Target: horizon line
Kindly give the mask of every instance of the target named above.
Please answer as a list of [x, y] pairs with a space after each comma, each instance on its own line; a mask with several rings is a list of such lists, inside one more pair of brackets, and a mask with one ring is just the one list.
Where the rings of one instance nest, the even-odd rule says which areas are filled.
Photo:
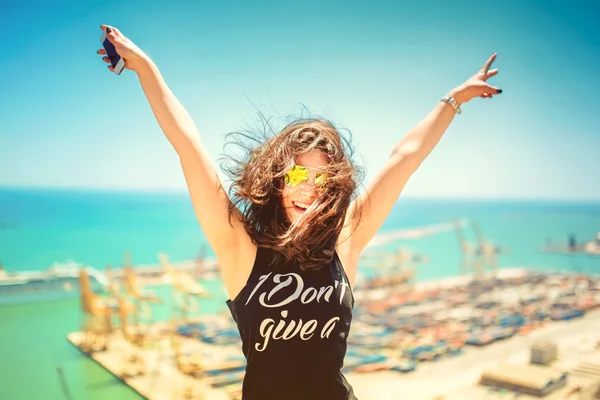
[[[167, 189], [153, 188], [133, 188], [111, 187], [46, 186], [40, 185], [35, 186], [19, 185], [0, 185], [0, 190], [27, 191], [43, 191], [66, 192], [96, 192], [111, 193], [154, 194], [190, 195], [186, 189], [176, 188]], [[396, 202], [397, 203], [403, 199], [408, 200], [443, 200], [482, 201], [490, 200], [499, 201], [527, 201], [531, 202], [535, 201], [544, 202], [560, 201], [565, 202], [577, 202], [600, 203], [600, 198], [537, 197], [527, 196], [520, 197], [495, 195], [496, 196], [450, 195], [414, 195], [406, 194], [400, 196]]]

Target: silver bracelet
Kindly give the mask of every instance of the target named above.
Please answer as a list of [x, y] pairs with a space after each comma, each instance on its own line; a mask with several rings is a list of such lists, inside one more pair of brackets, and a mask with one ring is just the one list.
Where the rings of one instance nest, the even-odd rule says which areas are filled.
[[459, 105], [453, 97], [447, 96], [442, 98], [441, 97], [440, 101], [445, 103], [451, 106], [456, 113], [457, 114], [461, 114], [461, 109]]

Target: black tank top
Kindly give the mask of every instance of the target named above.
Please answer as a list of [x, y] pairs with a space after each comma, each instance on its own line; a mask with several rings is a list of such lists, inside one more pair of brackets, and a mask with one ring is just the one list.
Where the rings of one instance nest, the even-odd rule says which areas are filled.
[[351, 323], [354, 298], [345, 273], [336, 252], [329, 265], [317, 270], [302, 271], [297, 264], [289, 263], [270, 264], [274, 251], [258, 247], [255, 263], [246, 285], [234, 300], [227, 303], [240, 332], [243, 352], [247, 360], [246, 372], [243, 384], [243, 400], [293, 400], [298, 399], [356, 400], [351, 387], [341, 372], [346, 351], [346, 343]]

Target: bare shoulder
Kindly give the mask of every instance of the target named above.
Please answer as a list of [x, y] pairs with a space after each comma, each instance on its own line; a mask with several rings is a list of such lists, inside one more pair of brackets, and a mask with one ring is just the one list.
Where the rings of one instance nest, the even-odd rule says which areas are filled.
[[355, 282], [357, 273], [358, 263], [359, 254], [353, 251], [349, 237], [344, 240], [341, 235], [339, 240], [336, 246], [336, 251], [341, 262], [345, 272], [348, 277], [350, 285], [353, 289]]
[[231, 300], [235, 299], [239, 293], [245, 286], [253, 268], [257, 252], [257, 247], [248, 235], [238, 235], [238, 237], [227, 245], [223, 246], [217, 256], [221, 274], [228, 294]]

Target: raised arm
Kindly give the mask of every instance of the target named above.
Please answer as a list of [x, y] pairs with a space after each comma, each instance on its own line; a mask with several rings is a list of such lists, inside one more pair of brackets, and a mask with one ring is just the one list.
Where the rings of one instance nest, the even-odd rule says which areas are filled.
[[[393, 150], [389, 160], [364, 193], [355, 200], [354, 207], [358, 201], [363, 205], [362, 217], [358, 226], [349, 225], [340, 237], [340, 241], [347, 241], [350, 253], [356, 258], [380, 228], [393, 207], [408, 180], [437, 144], [457, 113], [451, 105], [444, 102], [439, 102], [430, 113], [405, 136]], [[495, 53], [490, 57], [479, 71], [460, 86], [450, 92], [447, 96], [453, 98], [459, 106], [476, 97], [490, 98], [493, 94], [498, 94], [503, 91], [485, 83], [489, 78], [497, 74], [497, 69], [489, 70], [496, 57]], [[347, 213], [351, 217], [352, 212]]]
[[[188, 113], [168, 87], [155, 64], [134, 44], [115, 28], [102, 26], [106, 30], [107, 38], [114, 44], [119, 55], [125, 59], [127, 68], [132, 70], [138, 75], [141, 85], [159, 125], [179, 156], [182, 167], [197, 218], [211, 246], [217, 255], [225, 283], [229, 290], [235, 273], [234, 268], [241, 251], [251, 251], [251, 240], [236, 216], [230, 220], [229, 213], [230, 200], [221, 183], [216, 170], [200, 139], [196, 126]], [[106, 56], [104, 61], [109, 61]]]

